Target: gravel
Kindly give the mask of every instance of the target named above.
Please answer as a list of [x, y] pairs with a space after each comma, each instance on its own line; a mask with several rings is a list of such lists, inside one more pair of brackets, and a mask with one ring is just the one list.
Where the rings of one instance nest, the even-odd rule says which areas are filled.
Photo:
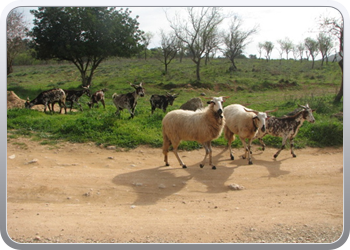
[[[332, 243], [337, 241], [342, 234], [342, 227], [313, 226], [303, 225], [292, 227], [289, 225], [277, 224], [270, 230], [263, 230], [258, 227], [248, 227], [243, 229], [240, 236], [234, 236], [233, 234], [231, 239], [218, 239], [209, 243]], [[79, 240], [75, 239], [65, 238], [61, 235], [49, 238], [42, 236], [35, 235], [32, 237], [14, 238], [13, 241], [20, 243], [197, 243], [195, 242], [182, 242], [177, 239], [171, 239], [169, 238], [165, 239], [161, 237], [156, 237], [149, 235], [139, 238], [123, 239], [125, 240], [115, 239], [98, 239], [88, 238]]]

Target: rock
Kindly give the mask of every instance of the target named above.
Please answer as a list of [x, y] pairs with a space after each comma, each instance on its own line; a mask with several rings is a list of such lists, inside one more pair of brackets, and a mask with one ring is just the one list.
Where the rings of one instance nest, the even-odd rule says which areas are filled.
[[38, 161], [38, 159], [34, 159], [28, 162], [28, 164], [31, 164], [39, 162]]
[[116, 146], [107, 146], [107, 149], [110, 150], [116, 150]]
[[244, 187], [234, 183], [227, 186], [232, 190], [240, 190], [244, 189]]
[[15, 159], [16, 155], [15, 157], [15, 154], [11, 155], [7, 158], [11, 159]]

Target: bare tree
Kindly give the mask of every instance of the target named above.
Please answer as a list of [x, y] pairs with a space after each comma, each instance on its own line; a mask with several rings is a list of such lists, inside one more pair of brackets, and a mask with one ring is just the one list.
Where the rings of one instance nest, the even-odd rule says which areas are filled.
[[317, 57], [318, 51], [318, 42], [315, 40], [309, 37], [305, 39], [305, 46], [309, 53], [309, 54], [312, 58], [312, 68], [314, 68], [314, 63], [316, 55]]
[[296, 47], [296, 49], [297, 49], [300, 60], [300, 62], [302, 62], [303, 56], [305, 50], [305, 46], [304, 43], [300, 42]]
[[320, 52], [322, 57], [322, 64], [323, 66], [324, 60], [326, 60], [328, 64], [328, 58], [330, 54], [331, 50], [333, 46], [333, 44], [330, 36], [327, 35], [323, 33], [319, 33], [319, 34], [317, 37], [319, 49]]
[[260, 60], [261, 58], [261, 56], [264, 44], [260, 43], [259, 43], [257, 47], [258, 48], [259, 58]]
[[297, 45], [293, 46], [292, 51], [293, 57], [295, 61], [297, 60], [299, 53], [297, 46], [295, 46]]
[[219, 48], [220, 42], [219, 36], [216, 28], [215, 30], [212, 34], [212, 35], [208, 37], [207, 42], [205, 53], [205, 64], [206, 66], [209, 60], [211, 54], [213, 57]]
[[178, 40], [174, 33], [165, 34], [163, 30], [160, 31], [161, 35], [161, 46], [158, 50], [157, 53], [156, 58], [164, 64], [164, 74], [168, 74], [168, 66], [175, 57], [178, 51]]
[[265, 56], [267, 61], [269, 61], [271, 56], [272, 51], [274, 47], [273, 43], [269, 41], [267, 41], [263, 44], [263, 48], [265, 51]]
[[290, 59], [289, 58], [289, 53], [292, 51], [293, 45], [292, 41], [288, 38], [283, 39], [285, 40], [280, 40], [276, 41], [280, 44], [280, 47], [282, 51], [282, 53], [285, 52], [286, 54], [286, 60]]
[[[338, 55], [342, 58], [338, 63], [341, 69], [343, 75], [343, 58], [344, 38], [344, 23], [343, 19], [341, 15], [338, 16], [340, 17], [320, 17], [320, 20], [319, 25], [323, 32], [334, 35], [338, 40], [339, 44], [339, 50]], [[334, 100], [336, 102], [340, 102], [343, 96], [343, 76], [341, 84], [339, 91]]]
[[223, 42], [225, 46], [223, 50], [224, 55], [229, 59], [232, 65], [231, 66], [233, 70], [236, 70], [237, 68], [235, 64], [235, 58], [241, 54], [247, 45], [251, 42], [250, 37], [257, 32], [258, 26], [256, 26], [251, 29], [247, 30], [243, 30], [242, 27], [242, 21], [239, 17], [235, 16], [234, 17], [229, 28], [229, 30], [226, 35], [223, 35]]
[[154, 36], [153, 33], [149, 32], [146, 32], [143, 36], [143, 40], [142, 38], [144, 49], [144, 59], [147, 60], [147, 50], [151, 40], [153, 37]]
[[200, 8], [190, 7], [186, 9], [187, 11], [187, 20], [182, 20], [178, 14], [173, 21], [168, 19], [171, 27], [174, 31], [177, 37], [187, 46], [192, 57], [192, 61], [196, 64], [196, 75], [197, 81], [200, 81], [200, 66], [202, 58], [204, 57], [207, 46], [208, 40], [212, 37], [213, 33], [218, 25], [222, 22], [223, 18], [221, 14], [221, 9], [216, 7], [202, 7]]
[[15, 58], [18, 54], [24, 47], [24, 39], [28, 30], [27, 27], [28, 23], [24, 20], [24, 16], [23, 13], [18, 11], [19, 10], [13, 9], [9, 14], [7, 18], [7, 75], [8, 75], [13, 72], [13, 62]]

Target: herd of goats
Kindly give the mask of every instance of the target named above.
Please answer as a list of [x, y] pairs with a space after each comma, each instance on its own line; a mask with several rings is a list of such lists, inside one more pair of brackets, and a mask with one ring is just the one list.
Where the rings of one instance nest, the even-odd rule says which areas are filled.
[[[174, 153], [182, 168], [186, 168], [186, 166], [177, 153], [177, 148], [182, 140], [195, 141], [203, 145], [206, 153], [204, 158], [200, 165], [202, 169], [209, 154], [209, 165], [214, 169], [216, 169], [212, 162], [212, 154], [211, 141], [218, 138], [224, 131], [224, 136], [228, 143], [231, 159], [234, 160], [231, 144], [235, 139], [235, 134], [239, 137], [244, 147], [245, 151], [244, 159], [248, 159], [248, 163], [252, 165], [251, 150], [251, 144], [254, 139], [259, 139], [264, 151], [266, 145], [261, 139], [267, 134], [278, 137], [282, 137], [282, 146], [273, 157], [276, 158], [284, 147], [288, 138], [290, 142], [291, 153], [295, 158], [296, 156], [293, 150], [294, 146], [294, 139], [305, 120], [309, 122], [314, 123], [313, 111], [308, 104], [298, 106], [300, 107], [287, 115], [280, 117], [269, 116], [268, 114], [278, 109], [261, 112], [247, 108], [239, 104], [232, 104], [223, 108], [223, 103], [227, 98], [226, 96], [209, 98], [207, 107], [204, 107], [200, 98], [193, 98], [176, 110], [172, 110], [165, 115], [162, 121], [164, 165], [169, 166], [168, 157], [169, 147], [172, 145]], [[91, 98], [87, 105], [91, 108], [100, 101], [105, 109], [105, 103], [104, 98], [106, 89], [100, 90], [91, 95], [88, 85], [81, 90], [65, 90], [58, 88], [48, 90], [40, 93], [36, 98], [31, 101], [28, 98], [24, 106], [29, 109], [35, 105], [43, 104], [45, 113], [48, 106], [50, 112], [54, 112], [54, 104], [59, 102], [60, 108], [60, 114], [63, 107], [66, 114], [66, 102], [71, 102], [70, 111], [75, 103], [82, 109], [79, 99], [84, 93]], [[140, 84], [130, 84], [136, 91], [125, 94], [114, 93], [112, 96], [113, 103], [117, 109], [116, 114], [125, 109], [129, 110], [130, 116], [133, 119], [138, 97], [146, 96], [142, 81]], [[167, 106], [172, 105], [177, 95], [166, 94], [168, 95], [152, 95], [150, 99], [152, 114], [157, 107], [166, 112]]]

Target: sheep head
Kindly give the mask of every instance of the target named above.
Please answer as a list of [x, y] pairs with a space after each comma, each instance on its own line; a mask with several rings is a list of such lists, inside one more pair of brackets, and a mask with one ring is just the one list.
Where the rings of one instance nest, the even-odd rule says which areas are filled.
[[260, 121], [260, 125], [259, 130], [260, 128], [262, 132], [265, 132], [266, 128], [265, 124], [266, 124], [267, 115], [266, 112], [261, 112], [250, 109], [245, 108], [243, 109], [247, 112], [252, 112], [256, 115], [252, 118], [254, 119], [258, 119]]
[[[220, 96], [222, 97], [214, 97], [209, 99], [211, 100], [206, 103], [213, 106], [212, 107], [213, 111], [217, 113], [220, 117], [221, 118], [223, 118], [223, 102], [229, 97], [224, 97]], [[206, 99], [208, 99], [207, 97]]]

